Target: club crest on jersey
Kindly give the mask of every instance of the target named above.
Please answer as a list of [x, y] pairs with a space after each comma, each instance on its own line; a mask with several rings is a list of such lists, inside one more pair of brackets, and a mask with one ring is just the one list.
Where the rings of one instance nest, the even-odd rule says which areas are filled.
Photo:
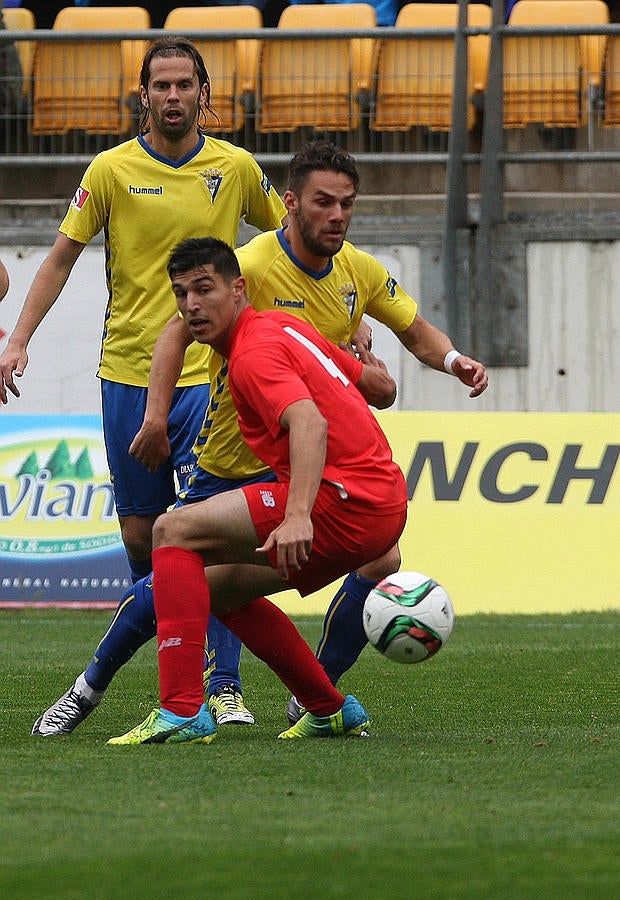
[[216, 197], [222, 183], [223, 177], [221, 170], [214, 168], [209, 168], [209, 169], [201, 171], [200, 174], [211, 196], [212, 202], [215, 202]]
[[350, 317], [352, 318], [355, 311], [357, 299], [357, 294], [354, 284], [346, 283], [339, 288], [339, 292], [349, 312]]
[[271, 189], [271, 183], [268, 177], [262, 172], [261, 186], [265, 194], [269, 196]]
[[71, 201], [71, 206], [76, 209], [81, 210], [83, 207], [90, 193], [80, 185], [76, 191]]

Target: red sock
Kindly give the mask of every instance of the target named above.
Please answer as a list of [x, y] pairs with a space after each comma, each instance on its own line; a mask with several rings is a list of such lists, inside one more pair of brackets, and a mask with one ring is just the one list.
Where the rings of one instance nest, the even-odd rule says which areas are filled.
[[204, 562], [198, 553], [177, 547], [167, 546], [152, 551], [154, 578], [153, 584], [157, 626], [158, 656], [161, 706], [178, 715], [186, 717], [195, 715], [204, 701], [203, 688], [203, 668], [204, 646], [210, 608], [210, 592], [204, 574]]
[[309, 646], [299, 633], [291, 620], [276, 606], [264, 597], [253, 600], [249, 606], [217, 616], [254, 654], [268, 665], [295, 696], [304, 707], [316, 715], [331, 715], [340, 709], [345, 698], [332, 684]]

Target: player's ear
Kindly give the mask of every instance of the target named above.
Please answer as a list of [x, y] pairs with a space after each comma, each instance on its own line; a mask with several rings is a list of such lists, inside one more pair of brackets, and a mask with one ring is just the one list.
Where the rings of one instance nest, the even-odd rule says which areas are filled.
[[141, 84], [140, 89], [140, 101], [143, 108], [148, 109], [149, 105], [148, 95], [146, 89]]
[[236, 296], [239, 296], [245, 293], [246, 280], [244, 276], [241, 275], [234, 279], [233, 284], [233, 290]]
[[297, 196], [293, 191], [287, 190], [284, 194], [282, 198], [286, 208], [289, 213], [296, 213], [298, 205], [298, 200]]

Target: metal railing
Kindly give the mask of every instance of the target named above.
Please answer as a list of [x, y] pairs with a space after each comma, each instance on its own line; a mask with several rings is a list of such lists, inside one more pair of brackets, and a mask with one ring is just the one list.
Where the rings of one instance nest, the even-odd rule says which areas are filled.
[[[210, 123], [212, 133], [244, 146], [262, 158], [289, 156], [304, 138], [315, 133], [326, 134], [366, 160], [447, 162], [451, 124], [439, 113], [454, 92], [466, 114], [465, 138], [459, 150], [465, 163], [481, 162], [483, 128], [491, 122], [502, 131], [501, 162], [572, 161], [607, 161], [620, 159], [619, 126], [605, 121], [605, 83], [589, 84], [587, 95], [577, 97], [584, 113], [574, 127], [527, 123], [520, 127], [501, 128], [502, 42], [507, 33], [513, 37], [532, 35], [532, 30], [505, 25], [501, 21], [490, 28], [420, 29], [387, 28], [336, 32], [259, 30], [216, 33], [188, 32], [187, 37], [212, 42], [205, 54], [208, 69], [223, 45], [252, 42], [259, 52], [250, 85], [213, 73], [213, 106], [226, 112], [220, 124], [213, 118]], [[36, 60], [33, 69], [26, 71], [18, 93], [0, 67], [0, 97], [11, 99], [0, 107], [0, 165], [47, 155], [85, 159], [137, 132], [139, 114], [137, 72], [117, 71], [116, 86], [104, 60], [115, 52], [121, 61], [127, 42], [145, 42], [170, 33], [161, 29], [144, 32], [60, 32], [41, 30], [33, 32], [0, 31], [0, 54], [11, 44], [19, 50], [28, 47], [36, 59], [36, 49], [89, 41], [94, 55], [80, 57], [87, 70], [62, 69], [63, 59], [48, 71]], [[456, 69], [438, 52], [429, 60], [433, 69], [417, 72], [417, 84], [410, 73], [381, 69], [387, 44], [415, 39], [458, 43], [479, 35], [489, 35], [491, 50], [486, 90], [467, 95], [467, 67], [452, 82]], [[537, 35], [617, 35], [620, 26], [536, 28]], [[351, 42], [369, 49], [370, 69], [360, 77], [350, 75], [357, 51], [347, 60], [343, 48]], [[308, 43], [313, 41], [315, 61], [310, 74], [307, 66], [285, 64], [287, 59], [299, 60]], [[283, 62], [276, 77], [267, 59], [279, 45]], [[87, 113], [90, 102], [92, 116], [85, 129], [79, 127], [78, 105]], [[105, 102], [106, 114], [97, 122], [97, 105]], [[110, 106], [116, 101], [116, 126], [112, 126]], [[68, 114], [66, 128], [62, 121], [62, 102]], [[81, 87], [62, 93], [63, 84]], [[227, 111], [229, 101], [235, 109], [232, 118]], [[75, 65], [66, 54], [65, 65]]]

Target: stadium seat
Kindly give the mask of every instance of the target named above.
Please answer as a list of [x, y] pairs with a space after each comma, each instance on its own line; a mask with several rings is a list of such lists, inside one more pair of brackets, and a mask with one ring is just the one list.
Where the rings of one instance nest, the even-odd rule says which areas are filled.
[[604, 67], [604, 106], [603, 125], [610, 127], [620, 126], [620, 35], [610, 35], [608, 41]]
[[[148, 42], [143, 40], [98, 41], [94, 38], [75, 41], [38, 41], [34, 61], [33, 110], [32, 133], [37, 134], [64, 134], [71, 130], [83, 130], [90, 134], [126, 134], [131, 128], [131, 114], [138, 92], [139, 67]], [[53, 31], [143, 31], [150, 27], [149, 11], [141, 7], [67, 7], [60, 10], [54, 22]]]
[[205, 61], [211, 82], [211, 105], [220, 120], [215, 130], [225, 132], [236, 132], [243, 126], [246, 112], [254, 108], [260, 42], [252, 39], [228, 40], [218, 39], [217, 31], [259, 30], [263, 27], [262, 15], [259, 9], [253, 6], [215, 6], [202, 8], [188, 7], [179, 7], [172, 10], [165, 19], [164, 28], [181, 34], [188, 34], [203, 29], [209, 33], [205, 38], [194, 40]]
[[[504, 125], [508, 128], [524, 127], [531, 123], [539, 123], [546, 127], [576, 128], [586, 123], [591, 113], [591, 100], [600, 89], [606, 37], [593, 35], [568, 35], [512, 36], [506, 35], [504, 39]], [[602, 0], [519, 0], [510, 13], [508, 25], [526, 27], [562, 25], [604, 25], [609, 23], [609, 8]]]
[[[31, 10], [21, 7], [7, 7], [2, 9], [4, 22], [7, 30], [32, 31], [36, 28], [35, 16]], [[20, 61], [23, 78], [23, 86], [22, 91], [25, 95], [29, 94], [33, 69], [35, 46], [33, 41], [20, 41], [15, 42]]]
[[[257, 132], [291, 132], [305, 126], [331, 131], [351, 131], [359, 126], [360, 112], [368, 98], [371, 87], [375, 44], [373, 39], [352, 39], [345, 37], [329, 40], [316, 35], [309, 39], [264, 41], [260, 58], [257, 106]], [[291, 5], [284, 9], [277, 26], [279, 30], [338, 30], [376, 28], [375, 8], [365, 3]]]
[[[387, 38], [381, 41], [378, 58], [374, 109], [371, 115], [370, 128], [375, 131], [405, 131], [415, 126], [422, 126], [434, 131], [449, 132], [451, 124], [454, 69], [454, 36]], [[458, 3], [410, 3], [401, 8], [394, 27], [411, 29], [456, 28], [458, 21]], [[481, 97], [486, 87], [490, 40], [488, 34], [468, 37], [468, 76], [467, 93], [469, 98], [467, 122], [469, 130], [474, 126], [476, 110], [472, 99], [476, 93]], [[490, 7], [482, 3], [469, 3], [468, 8], [468, 26], [490, 28], [492, 15]]]

